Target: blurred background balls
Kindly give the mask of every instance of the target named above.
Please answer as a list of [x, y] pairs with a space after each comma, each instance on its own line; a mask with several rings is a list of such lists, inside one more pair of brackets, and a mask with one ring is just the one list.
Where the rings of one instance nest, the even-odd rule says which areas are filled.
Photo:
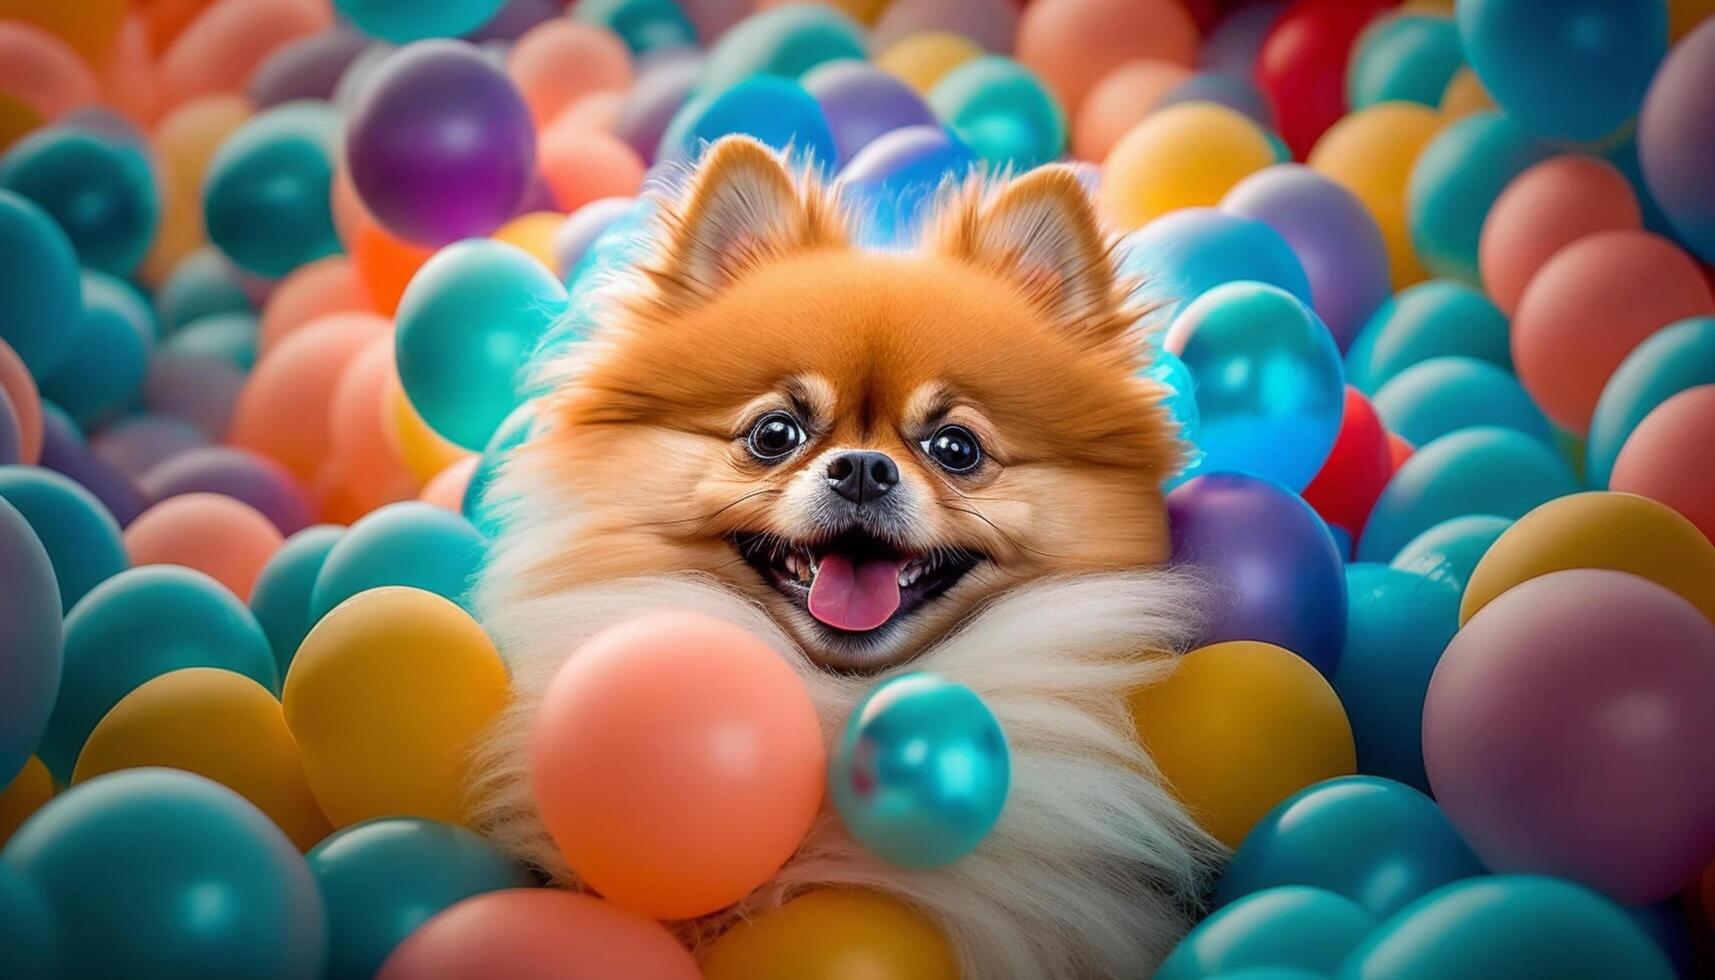
[[339, 249], [328, 201], [338, 120], [333, 110], [322, 104], [300, 103], [269, 110], [254, 117], [224, 143], [209, 164], [203, 191], [204, 214], [211, 241], [241, 269], [274, 278]]
[[160, 207], [157, 190], [148, 165], [138, 147], [79, 127], [48, 127], [26, 136], [0, 154], [0, 187], [32, 200], [52, 216], [72, 243], [82, 264], [119, 276], [129, 275], [142, 259], [156, 231]]
[[504, 5], [504, 0], [451, 0], [425, 5], [402, 0], [334, 0], [334, 8], [360, 30], [371, 36], [398, 43], [433, 37], [456, 37], [472, 32], [492, 18]]
[[1702, 173], [1701, 163], [1715, 146], [1715, 124], [1698, 108], [1715, 75], [1715, 24], [1706, 19], [1671, 50], [1651, 81], [1638, 122], [1638, 155], [1649, 190], [1660, 204], [1681, 241], [1706, 262], [1715, 261], [1715, 194], [1698, 175]]

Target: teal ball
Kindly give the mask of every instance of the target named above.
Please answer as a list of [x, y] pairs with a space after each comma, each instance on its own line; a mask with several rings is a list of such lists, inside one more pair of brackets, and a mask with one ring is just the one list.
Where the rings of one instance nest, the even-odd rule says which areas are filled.
[[33, 201], [0, 186], [0, 255], [5, 256], [5, 274], [0, 276], [0, 339], [11, 347], [38, 378], [57, 367], [70, 351], [74, 332], [65, 327], [78, 321], [82, 305], [79, 260], [69, 239], [52, 217]]
[[1517, 379], [1509, 372], [1489, 362], [1466, 356], [1439, 356], [1415, 363], [1384, 383], [1374, 394], [1373, 406], [1387, 428], [1418, 447], [1459, 429], [1487, 425], [1514, 429], [1552, 446], [1550, 423]]
[[71, 352], [55, 369], [38, 378], [42, 396], [57, 404], [85, 429], [97, 428], [116, 419], [140, 399], [157, 331], [155, 312], [135, 288], [120, 279], [92, 269], [84, 269], [81, 281], [85, 307], [72, 333]]
[[1606, 489], [1616, 460], [1627, 438], [1648, 413], [1675, 394], [1690, 388], [1715, 383], [1715, 316], [1698, 316], [1662, 327], [1630, 352], [1606, 382], [1594, 410], [1587, 439], [1585, 476], [1592, 489]]
[[340, 251], [331, 211], [330, 194], [339, 123], [338, 114], [326, 103], [296, 102], [265, 110], [247, 121], [222, 144], [209, 163], [203, 186], [204, 220], [210, 241], [243, 270], [269, 279], [283, 276], [304, 263]]
[[710, 48], [702, 79], [700, 91], [717, 93], [753, 75], [763, 73], [796, 80], [813, 68], [828, 61], [866, 58], [863, 28], [833, 7], [811, 4], [791, 4], [760, 11], [735, 24]]
[[294, 532], [267, 561], [256, 578], [249, 600], [250, 608], [267, 637], [281, 677], [285, 676], [300, 644], [315, 623], [310, 614], [311, 597], [316, 579], [331, 550], [347, 531], [344, 527], [333, 525], [316, 525]]
[[331, 548], [316, 575], [310, 598], [309, 616], [312, 625], [345, 600], [368, 589], [386, 586], [406, 586], [433, 592], [469, 608], [468, 588], [483, 559], [485, 544], [481, 534], [463, 517], [439, 506], [416, 501], [405, 501], [380, 507], [356, 521]]
[[1250, 893], [1215, 911], [1187, 934], [1161, 964], [1154, 980], [1195, 980], [1232, 972], [1262, 968], [1302, 969], [1322, 975], [1331, 974], [1374, 927], [1376, 919], [1352, 900], [1327, 890], [1300, 885], [1282, 885]]
[[1372, 396], [1390, 379], [1416, 363], [1438, 356], [1465, 356], [1484, 360], [1510, 372], [1512, 368], [1508, 319], [1482, 292], [1468, 285], [1450, 280], [1434, 280], [1407, 287], [1377, 309], [1363, 326], [1345, 355], [1347, 380], [1365, 394]]
[[927, 103], [936, 116], [992, 168], [1009, 168], [1016, 173], [1059, 159], [1065, 149], [1068, 136], [1066, 114], [1042, 79], [1013, 59], [992, 55], [968, 60], [944, 74], [927, 96]]
[[54, 471], [34, 466], [0, 466], [0, 496], [18, 510], [34, 529], [53, 565], [63, 611], [68, 611], [91, 589], [129, 566], [120, 526], [104, 505], [83, 486]]
[[0, 590], [0, 674], [6, 681], [0, 685], [0, 785], [9, 784], [35, 751], [47, 725], [61, 681], [63, 668], [61, 603], [54, 569], [49, 555], [24, 514], [4, 499], [0, 500]]
[[122, 277], [132, 274], [152, 244], [159, 220], [160, 205], [155, 181], [143, 154], [130, 143], [113, 140], [81, 128], [49, 127], [21, 138], [0, 157], [0, 186], [35, 201], [57, 221], [74, 247], [81, 264]]

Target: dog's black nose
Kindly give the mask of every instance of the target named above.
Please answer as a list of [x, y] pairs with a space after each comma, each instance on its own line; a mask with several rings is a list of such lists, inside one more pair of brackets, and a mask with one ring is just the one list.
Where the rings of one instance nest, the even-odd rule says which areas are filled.
[[884, 453], [873, 451], [854, 451], [838, 454], [827, 466], [827, 482], [832, 490], [853, 503], [862, 504], [885, 495], [899, 482], [899, 471], [893, 460]]

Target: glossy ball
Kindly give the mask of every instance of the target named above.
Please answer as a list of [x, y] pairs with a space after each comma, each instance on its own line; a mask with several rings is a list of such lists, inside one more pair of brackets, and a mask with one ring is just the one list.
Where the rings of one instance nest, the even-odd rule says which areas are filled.
[[1416, 363], [1443, 355], [1462, 356], [1484, 360], [1508, 371], [1512, 368], [1508, 320], [1485, 295], [1469, 286], [1449, 280], [1437, 280], [1408, 287], [1381, 306], [1360, 332], [1345, 356], [1347, 380], [1361, 391], [1373, 395], [1384, 383]]
[[60, 597], [51, 558], [24, 516], [11, 504], [0, 498], [0, 570], [9, 586], [0, 592], [0, 663], [8, 682], [0, 691], [0, 779], [9, 784], [33, 753], [48, 723], [62, 676]]
[[1482, 228], [1493, 203], [1516, 176], [1553, 153], [1551, 146], [1528, 133], [1500, 112], [1482, 112], [1451, 122], [1426, 145], [1411, 168], [1407, 196], [1411, 240], [1425, 267], [1435, 273], [1475, 284], [1481, 279], [1478, 258]]
[[1715, 192], [1704, 178], [1710, 153], [1715, 152], [1715, 128], [1704, 109], [1703, 95], [1715, 84], [1715, 28], [1707, 19], [1670, 51], [1650, 84], [1638, 122], [1638, 155], [1649, 192], [1659, 203], [1680, 239], [1705, 262], [1715, 261]]
[[50, 126], [17, 141], [0, 156], [0, 187], [34, 201], [53, 217], [70, 240], [82, 264], [119, 276], [129, 276], [147, 252], [158, 225], [160, 204], [154, 181], [143, 155], [134, 146], [79, 128]]
[[1585, 478], [1593, 489], [1606, 489], [1616, 461], [1633, 432], [1654, 409], [1683, 390], [1715, 383], [1715, 316], [1699, 316], [1663, 327], [1634, 347], [1606, 381], [1594, 408], [1587, 440]]
[[1299, 968], [1321, 975], [1331, 974], [1376, 924], [1375, 918], [1352, 900], [1325, 889], [1283, 884], [1245, 896], [1208, 916], [1180, 941], [1154, 974], [1158, 980], [1197, 980], [1263, 968]]
[[1515, 429], [1551, 445], [1551, 426], [1515, 377], [1488, 361], [1462, 356], [1440, 356], [1416, 363], [1382, 385], [1375, 394], [1374, 406], [1389, 429], [1416, 445], [1423, 445], [1447, 433], [1472, 426], [1497, 426]]
[[0, 187], [0, 249], [9, 259], [8, 275], [0, 278], [0, 341], [7, 343], [36, 375], [42, 376], [59, 365], [70, 349], [74, 333], [63, 326], [77, 321], [81, 305], [81, 289], [78, 269], [79, 259], [69, 239], [51, 215], [27, 198]]
[[345, 527], [324, 524], [305, 528], [287, 537], [259, 572], [248, 604], [268, 638], [281, 675], [285, 676], [300, 644], [314, 624], [310, 614], [310, 602], [315, 579], [332, 548], [345, 532]]
[[1067, 142], [1067, 122], [1064, 112], [1040, 79], [1016, 61], [999, 56], [987, 56], [962, 63], [942, 77], [928, 96], [928, 104], [938, 118], [991, 167], [1023, 171], [1059, 158]]
[[1675, 395], [1650, 412], [1627, 439], [1615, 463], [1610, 483], [1613, 490], [1635, 493], [1666, 503], [1697, 525], [1710, 540], [1715, 541], [1715, 504], [1707, 493], [1715, 459], [1699, 449], [1715, 417], [1715, 385], [1701, 385]]
[[961, 973], [951, 945], [939, 928], [905, 903], [875, 891], [836, 888], [815, 890], [753, 918], [742, 920], [727, 930], [704, 954], [700, 965], [706, 980], [842, 980], [855, 972], [874, 968], [882, 976], [904, 980], [956, 980]]
[[902, 81], [864, 62], [841, 60], [824, 64], [805, 74], [802, 80], [803, 88], [817, 100], [827, 119], [836, 147], [835, 166], [843, 166], [859, 150], [883, 134], [905, 126], [937, 125], [936, 117], [918, 94]]
[[1123, 239], [1119, 255], [1121, 273], [1143, 279], [1139, 298], [1161, 305], [1160, 320], [1170, 323], [1186, 305], [1216, 285], [1245, 279], [1279, 287], [1305, 303], [1311, 302], [1311, 287], [1304, 268], [1285, 238], [1263, 221], [1217, 209], [1200, 207], [1182, 209], [1157, 219]]
[[312, 621], [319, 620], [343, 601], [366, 590], [384, 586], [407, 586], [428, 591], [462, 604], [466, 602], [466, 592], [482, 560], [485, 544], [480, 534], [463, 517], [429, 505], [408, 501], [382, 506], [355, 523], [330, 552], [317, 575], [309, 603]]
[[1243, 114], [1224, 106], [1210, 103], [1186, 103], [1165, 108], [1146, 117], [1116, 142], [1103, 162], [1099, 202], [1104, 212], [1122, 230], [1133, 230], [1165, 214], [1182, 208], [1214, 205], [1244, 176], [1278, 162], [1276, 153], [1265, 132]]
[[[52, 563], [62, 608], [67, 611], [93, 587], [127, 567], [127, 558], [118, 523], [99, 499], [71, 479], [44, 467], [0, 466], [0, 495], [29, 523]], [[28, 581], [20, 568], [20, 581]]]
[[334, 0], [334, 7], [355, 26], [370, 36], [397, 43], [403, 43], [427, 38], [460, 36], [474, 31], [495, 16], [504, 4], [504, 0], [448, 0], [427, 5], [401, 0]]

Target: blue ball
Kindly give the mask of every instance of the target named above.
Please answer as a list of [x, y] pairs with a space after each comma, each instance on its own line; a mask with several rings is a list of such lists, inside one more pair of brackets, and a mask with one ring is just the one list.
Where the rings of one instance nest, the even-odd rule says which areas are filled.
[[[1195, 447], [1200, 429], [1200, 416], [1195, 395], [1195, 384], [1190, 371], [1178, 356], [1162, 349], [1155, 348], [1150, 351], [1150, 362], [1142, 372], [1143, 376], [1161, 385], [1165, 390], [1164, 405], [1172, 419], [1179, 426], [1179, 438], [1190, 447]], [[1187, 466], [1187, 472], [1196, 467], [1194, 463]]]
[[1354, 110], [1389, 101], [1409, 101], [1438, 109], [1449, 82], [1465, 61], [1458, 29], [1449, 17], [1403, 14], [1379, 18], [1361, 34], [1348, 60], [1345, 86], [1348, 104]]
[[160, 210], [155, 180], [139, 148], [80, 128], [47, 127], [21, 138], [0, 157], [0, 186], [35, 201], [56, 220], [72, 244], [81, 264], [121, 277], [130, 275], [145, 255], [155, 236]]
[[94, 586], [128, 567], [129, 563], [119, 525], [103, 504], [86, 489], [59, 473], [39, 466], [0, 466], [0, 496], [16, 508], [31, 525], [53, 564], [63, 610], [67, 611]]
[[480, 451], [506, 416], [525, 400], [523, 369], [552, 324], [569, 308], [565, 286], [537, 260], [514, 245], [473, 238], [440, 249], [413, 277], [397, 310], [396, 352], [401, 383], [414, 408], [437, 433], [462, 447]]
[[572, 9], [572, 16], [581, 21], [603, 27], [617, 34], [627, 45], [633, 55], [643, 55], [656, 50], [696, 46], [697, 38], [695, 27], [682, 8], [673, 0], [583, 0]]
[[184, 325], [214, 313], [251, 311], [253, 307], [233, 265], [217, 250], [205, 247], [189, 254], [178, 263], [154, 296], [160, 335], [165, 336]]
[[1426, 791], [1429, 786], [1423, 760], [1421, 720], [1426, 693], [1436, 664], [1457, 630], [1461, 590], [1451, 580], [1372, 563], [1356, 563], [1346, 568], [1348, 614], [1345, 647], [1332, 681], [1352, 728], [1360, 772], [1386, 777]]
[[477, 468], [472, 474], [461, 503], [461, 513], [487, 537], [495, 537], [502, 528], [502, 518], [498, 512], [501, 502], [488, 497], [488, 489], [511, 450], [523, 444], [533, 435], [533, 427], [539, 406], [537, 402], [526, 402], [508, 416], [497, 430], [484, 450]]
[[1195, 980], [1253, 968], [1295, 968], [1329, 976], [1375, 926], [1375, 917], [1351, 900], [1328, 890], [1299, 885], [1283, 885], [1248, 894], [1211, 914], [1188, 933], [1165, 959], [1153, 977], [1157, 980]]
[[1371, 402], [1387, 428], [1415, 445], [1422, 445], [1457, 429], [1486, 425], [1518, 430], [1547, 444], [1552, 444], [1551, 426], [1519, 382], [1511, 374], [1489, 362], [1465, 356], [1439, 356], [1416, 363], [1389, 380], [1377, 390]]
[[669, 124], [656, 155], [659, 161], [697, 160], [708, 146], [728, 135], [740, 134], [749, 136], [777, 150], [790, 150], [793, 160], [810, 162], [823, 176], [830, 172], [839, 157], [831, 127], [820, 105], [796, 80], [760, 73], [717, 92], [694, 98], [681, 108]]
[[438, 594], [469, 609], [468, 588], [484, 557], [484, 538], [466, 519], [439, 506], [416, 501], [405, 501], [380, 507], [357, 521], [330, 550], [317, 574], [311, 593], [309, 616], [312, 625], [345, 600], [365, 590], [385, 586], [409, 586]]
[[433, 37], [458, 37], [477, 30], [494, 17], [505, 4], [505, 0], [436, 0], [430, 4], [410, 0], [334, 0], [335, 9], [365, 34], [398, 44]]
[[1381, 924], [1352, 955], [1338, 975], [1344, 980], [1445, 980], [1459, 976], [1489, 980], [1615, 980], [1673, 980], [1672, 967], [1653, 940], [1632, 921], [1622, 909], [1597, 893], [1563, 879], [1524, 875], [1478, 877], [1453, 883], [1428, 894]]
[[41, 890], [59, 927], [64, 976], [138, 978], [142, 980], [229, 976], [306, 980], [321, 977], [328, 950], [325, 906], [303, 857], [266, 815], [232, 790], [192, 773], [162, 768], [139, 768], [107, 774], [77, 785], [44, 805], [9, 841], [0, 862]]
[[0, 598], [0, 672], [6, 680], [0, 687], [0, 785], [9, 784], [36, 750], [53, 708], [62, 673], [62, 636], [61, 603], [51, 558], [22, 512], [0, 497]]
[[310, 617], [311, 596], [316, 579], [331, 550], [347, 531], [343, 526], [317, 525], [301, 529], [289, 537], [264, 565], [254, 583], [248, 604], [267, 637], [281, 677], [285, 676], [300, 644], [315, 623]]
[[105, 424], [136, 404], [141, 392], [157, 330], [154, 311], [134, 287], [117, 278], [92, 269], [85, 269], [82, 276], [83, 312], [72, 332], [71, 355], [39, 379], [42, 396], [55, 402], [85, 428]]
[[65, 233], [50, 215], [30, 199], [0, 187], [0, 254], [6, 257], [5, 275], [0, 275], [0, 340], [9, 345], [35, 376], [42, 376], [59, 365], [70, 351], [74, 334], [66, 325], [77, 322], [82, 304], [78, 257]]
[[1350, 776], [1326, 780], [1303, 789], [1269, 811], [1246, 836], [1216, 888], [1214, 902], [1220, 906], [1261, 890], [1284, 885], [1304, 885], [1327, 890], [1351, 900], [1380, 921], [1431, 891], [1451, 882], [1486, 873], [1437, 804], [1418, 790], [1394, 781], [1370, 776]]
[[1339, 355], [1327, 328], [1305, 303], [1279, 288], [1256, 282], [1234, 282], [1215, 287], [1194, 300], [1172, 323], [1165, 346], [1182, 359], [1195, 381], [1200, 423], [1199, 448], [1204, 452], [1203, 472], [1242, 472], [1273, 480], [1296, 492], [1302, 490], [1319, 471], [1336, 442], [1344, 409], [1344, 385]]
[[1479, 514], [1449, 518], [1423, 531], [1401, 548], [1390, 562], [1390, 567], [1427, 576], [1433, 579], [1443, 579], [1452, 584], [1461, 596], [1476, 566], [1488, 549], [1513, 522], [1510, 518]]
[[866, 244], [881, 246], [908, 244], [914, 239], [938, 190], [945, 184], [962, 180], [978, 162], [975, 154], [961, 139], [936, 126], [905, 126], [872, 140], [852, 157], [841, 172], [841, 184], [860, 221], [859, 238]]
[[1474, 427], [1453, 432], [1419, 448], [1395, 473], [1374, 506], [1359, 542], [1357, 556], [1360, 561], [1389, 561], [1418, 534], [1448, 518], [1479, 513], [1515, 519], [1547, 500], [1579, 491], [1579, 483], [1553, 448], [1516, 430], [1494, 427]]
[[1008, 57], [992, 55], [970, 59], [944, 74], [926, 97], [937, 118], [973, 150], [990, 168], [1021, 172], [1059, 158], [1065, 148], [1068, 134], [1066, 117], [1057, 100], [1037, 75]]
[[844, 59], [865, 60], [864, 30], [846, 15], [828, 5], [794, 4], [767, 9], [746, 17], [725, 32], [709, 51], [700, 88], [704, 93], [719, 92], [757, 73], [769, 74], [795, 80], [822, 63]]
[[1263, 221], [1210, 208], [1184, 208], [1158, 218], [1124, 238], [1119, 249], [1120, 273], [1143, 280], [1138, 299], [1160, 304], [1160, 312], [1151, 318], [1169, 323], [1184, 307], [1211, 288], [1231, 281], [1248, 280], [1276, 286], [1308, 305], [1312, 300], [1310, 285], [1302, 264], [1284, 238]]
[[1636, 115], [1654, 71], [1668, 49], [1668, 6], [1660, 0], [1460, 0], [1455, 14], [1466, 54], [1486, 91], [1522, 126], [1539, 135], [1564, 140], [1595, 140], [1612, 134]]
[[1478, 247], [1483, 223], [1497, 196], [1519, 173], [1556, 152], [1554, 147], [1530, 135], [1502, 113], [1491, 111], [1466, 116], [1447, 125], [1421, 152], [1412, 167], [1407, 190], [1408, 223], [1414, 247], [1426, 267], [1438, 275], [1455, 278], [1474, 285], [1479, 284]]
[[1715, 383], [1715, 316], [1699, 316], [1664, 327], [1633, 349], [1608, 379], [1594, 409], [1587, 440], [1585, 478], [1592, 489], [1606, 489], [1615, 461], [1627, 438], [1648, 413], [1675, 394], [1692, 387]]
[[1483, 293], [1465, 284], [1448, 280], [1434, 280], [1407, 287], [1377, 309], [1355, 338], [1345, 357], [1347, 381], [1367, 395], [1373, 395], [1388, 380], [1416, 363], [1438, 356], [1469, 356], [1512, 371], [1508, 319]]
[[114, 704], [140, 685], [164, 673], [188, 667], [215, 667], [243, 674], [278, 695], [281, 681], [265, 635], [248, 608], [222, 585], [201, 572], [175, 565], [148, 565], [120, 572], [89, 591], [65, 619], [64, 670], [57, 699], [37, 753], [59, 782], [68, 783], [86, 737]]
[[486, 892], [532, 886], [530, 876], [481, 837], [462, 827], [428, 819], [389, 816], [346, 827], [320, 842], [305, 857], [327, 903], [330, 928], [330, 944], [327, 977], [331, 980], [364, 980], [373, 976], [395, 947], [417, 927], [442, 910], [466, 898]]
[[828, 782], [832, 799], [844, 826], [863, 846], [890, 863], [911, 868], [930, 868], [949, 864], [975, 849], [999, 819], [1010, 784], [1010, 754], [1004, 733], [988, 706], [970, 688], [916, 671], [882, 682], [853, 710], [829, 758]]
[[260, 277], [281, 277], [302, 264], [339, 251], [329, 197], [340, 122], [337, 112], [325, 102], [293, 102], [256, 114], [225, 140], [209, 162], [203, 188], [203, 217], [210, 241], [239, 267]]

